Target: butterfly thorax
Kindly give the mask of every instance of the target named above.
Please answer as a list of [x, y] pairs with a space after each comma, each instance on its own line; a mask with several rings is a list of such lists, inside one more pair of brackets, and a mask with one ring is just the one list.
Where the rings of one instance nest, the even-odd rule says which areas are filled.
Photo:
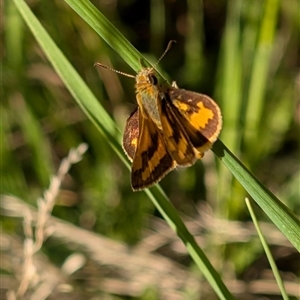
[[160, 129], [162, 128], [161, 123], [160, 116], [158, 108], [159, 95], [161, 86], [159, 85], [157, 77], [155, 71], [151, 68], [145, 68], [138, 73], [136, 77], [136, 86], [137, 101], [142, 113], [145, 118], [151, 118], [157, 125]]

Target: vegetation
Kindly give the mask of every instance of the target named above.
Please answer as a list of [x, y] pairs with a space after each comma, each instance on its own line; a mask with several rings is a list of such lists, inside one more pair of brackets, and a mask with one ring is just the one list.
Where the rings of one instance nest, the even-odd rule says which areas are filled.
[[[296, 62], [297, 35], [300, 28], [297, 17], [297, 1], [225, 1], [201, 2], [189, 0], [185, 3], [153, 1], [149, 3], [120, 1], [116, 4], [97, 3], [98, 9], [89, 2], [69, 0], [48, 2], [30, 2], [30, 8], [21, 0], [14, 0], [5, 6], [3, 61], [3, 100], [1, 106], [1, 186], [3, 215], [2, 228], [7, 247], [2, 249], [2, 258], [9, 262], [2, 267], [2, 280], [8, 277], [7, 296], [12, 299], [44, 294], [44, 298], [143, 299], [224, 299], [266, 296], [271, 299], [297, 297], [297, 274], [299, 267], [294, 262], [300, 249], [299, 222], [291, 211], [299, 213], [299, 117], [299, 77]], [[131, 192], [128, 169], [130, 165], [120, 147], [121, 134], [126, 118], [135, 106], [133, 80], [93, 66], [96, 60], [132, 75], [140, 69], [140, 61], [155, 63], [170, 39], [176, 39], [177, 43], [159, 65], [161, 77], [177, 81], [178, 86], [210, 95], [221, 105], [224, 121], [222, 133], [214, 149], [193, 167], [172, 172], [156, 187], [147, 192]], [[269, 268], [244, 201], [249, 194], [260, 207], [255, 212], [286, 286], [286, 291], [278, 280], [279, 274], [271, 260], [274, 277], [267, 273]], [[74, 151], [64, 160], [70, 149], [85, 142], [89, 149], [84, 155], [85, 145]], [[146, 55], [146, 60], [128, 41]], [[177, 235], [168, 228], [164, 218]], [[31, 206], [37, 206], [38, 214]], [[186, 247], [178, 243], [180, 238]], [[273, 285], [266, 285], [269, 279]]]

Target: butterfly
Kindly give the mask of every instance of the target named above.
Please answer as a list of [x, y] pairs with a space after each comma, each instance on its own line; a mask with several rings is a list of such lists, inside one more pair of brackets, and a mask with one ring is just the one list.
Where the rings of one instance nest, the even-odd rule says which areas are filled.
[[[157, 74], [154, 67], [142, 68], [140, 72], [135, 76], [114, 70], [99, 63], [95, 64], [124, 75], [135, 78], [136, 97], [138, 106], [131, 114], [128, 118], [125, 127], [122, 146], [126, 155], [132, 163], [131, 178], [131, 184], [133, 191], [138, 191], [150, 187], [161, 180], [164, 176], [176, 167], [187, 167], [193, 165], [198, 159], [203, 157], [205, 151], [211, 148], [213, 143], [215, 142], [222, 128], [222, 117], [220, 108], [211, 98], [205, 95], [183, 89], [178, 88], [176, 84], [168, 85], [159, 83]], [[170, 43], [168, 47], [157, 63], [158, 63], [169, 49]]]

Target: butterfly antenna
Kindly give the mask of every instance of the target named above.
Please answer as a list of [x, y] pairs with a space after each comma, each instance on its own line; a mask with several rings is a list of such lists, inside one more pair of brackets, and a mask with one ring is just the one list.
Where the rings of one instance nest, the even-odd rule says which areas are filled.
[[114, 72], [131, 78], [136, 78], [136, 76], [120, 71], [116, 70], [112, 68], [102, 64], [98, 62], [97, 62], [93, 65], [96, 66], [101, 67]]
[[167, 47], [164, 52], [158, 60], [153, 67], [153, 69], [155, 69], [164, 56], [168, 53], [171, 48], [173, 43], [176, 43], [176, 40], [170, 40], [167, 46]]

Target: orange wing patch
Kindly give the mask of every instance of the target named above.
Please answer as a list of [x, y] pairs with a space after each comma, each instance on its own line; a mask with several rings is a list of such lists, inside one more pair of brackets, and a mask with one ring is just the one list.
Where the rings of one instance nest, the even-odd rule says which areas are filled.
[[173, 111], [187, 133], [194, 147], [201, 153], [203, 153], [211, 148], [212, 144], [214, 143], [218, 136], [222, 127], [222, 118], [220, 110], [217, 104], [208, 96], [189, 91], [182, 89], [170, 88], [168, 92], [169, 101], [174, 107]]

